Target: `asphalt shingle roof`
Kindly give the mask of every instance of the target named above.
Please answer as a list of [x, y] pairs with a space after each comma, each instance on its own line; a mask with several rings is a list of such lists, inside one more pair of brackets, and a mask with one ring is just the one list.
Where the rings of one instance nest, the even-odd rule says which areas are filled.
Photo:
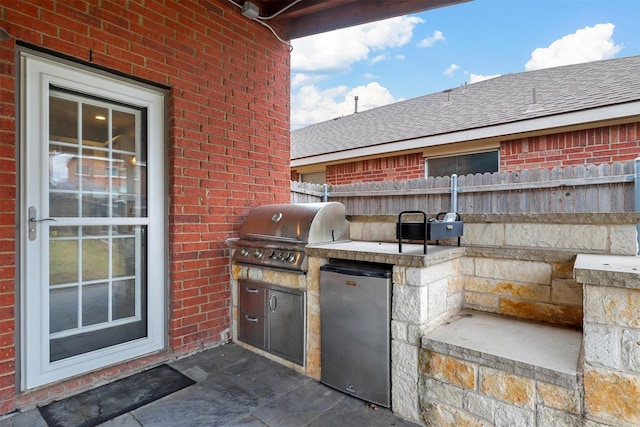
[[[504, 75], [499, 77], [455, 88], [448, 93], [438, 92], [312, 125], [291, 132], [291, 159], [296, 159], [422, 137], [449, 133], [590, 109], [640, 100], [640, 56], [627, 57]], [[525, 113], [533, 101], [533, 89], [535, 89], [537, 103], [543, 107], [542, 111]]]

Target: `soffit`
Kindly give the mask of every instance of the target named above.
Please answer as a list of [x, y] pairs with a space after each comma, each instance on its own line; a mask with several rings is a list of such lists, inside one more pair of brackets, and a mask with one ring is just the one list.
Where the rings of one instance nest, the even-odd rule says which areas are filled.
[[[423, 11], [466, 2], [470, 0], [322, 0], [302, 0], [289, 7], [296, 0], [251, 0], [251, 2], [258, 6], [260, 17], [269, 17], [276, 14], [278, 15], [266, 21], [278, 30], [279, 35], [284, 39], [293, 39], [384, 19]], [[250, 0], [235, 0], [237, 4], [242, 5]], [[286, 8], [282, 13], [277, 13]]]

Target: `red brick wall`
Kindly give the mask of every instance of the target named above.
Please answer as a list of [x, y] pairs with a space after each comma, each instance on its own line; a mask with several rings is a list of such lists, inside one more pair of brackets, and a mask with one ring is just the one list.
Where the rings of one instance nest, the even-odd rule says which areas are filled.
[[558, 166], [597, 164], [619, 162], [634, 159], [640, 155], [640, 123], [634, 123], [596, 128], [578, 131], [558, 133], [534, 137], [503, 141], [500, 150], [500, 171], [508, 171], [527, 169], [548, 169]]
[[364, 182], [397, 181], [424, 177], [424, 163], [422, 153], [414, 153], [405, 155], [360, 161], [336, 165], [327, 166], [326, 171], [326, 180], [328, 184], [335, 185], [349, 184], [353, 183]]
[[[560, 133], [502, 141], [500, 148], [500, 171], [511, 171], [525, 169], [549, 169], [554, 167], [621, 162], [640, 156], [640, 122], [595, 128], [585, 130]], [[424, 177], [424, 165], [422, 153], [412, 154], [326, 166], [326, 179], [328, 184], [337, 185], [364, 182], [396, 181]], [[296, 180], [298, 176], [292, 172], [291, 178]]]
[[[15, 213], [17, 208], [15, 147], [16, 113], [14, 102], [16, 82], [15, 49], [17, 40], [119, 72], [170, 87], [168, 119], [169, 251], [170, 262], [169, 345], [172, 352], [182, 354], [229, 340], [230, 321], [230, 275], [226, 239], [237, 235], [239, 225], [250, 207], [266, 203], [283, 203], [289, 201], [289, 51], [267, 29], [244, 18], [230, 2], [193, 0], [43, 0], [3, 0], [0, 4], [0, 25], [10, 33], [12, 40], [0, 42], [0, 415], [16, 407], [15, 360], [16, 348], [14, 311], [16, 299], [14, 292], [16, 259]], [[40, 399], [59, 391], [80, 387], [93, 379], [95, 374], [41, 390], [30, 398], [22, 395], [21, 402]], [[130, 363], [104, 372], [118, 372], [140, 368]]]

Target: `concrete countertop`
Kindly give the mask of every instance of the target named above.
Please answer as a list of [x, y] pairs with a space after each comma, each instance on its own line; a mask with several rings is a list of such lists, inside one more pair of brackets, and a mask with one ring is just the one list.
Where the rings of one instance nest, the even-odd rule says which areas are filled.
[[574, 278], [577, 282], [586, 284], [617, 287], [636, 289], [640, 289], [640, 257], [636, 256], [610, 255], [578, 254], [574, 266]]
[[423, 244], [402, 244], [402, 253], [400, 253], [398, 243], [365, 241], [348, 241], [313, 245], [307, 245], [306, 254], [312, 257], [345, 259], [413, 267], [426, 267], [464, 256], [466, 250], [462, 247], [439, 245], [428, 245], [427, 254], [423, 254]]

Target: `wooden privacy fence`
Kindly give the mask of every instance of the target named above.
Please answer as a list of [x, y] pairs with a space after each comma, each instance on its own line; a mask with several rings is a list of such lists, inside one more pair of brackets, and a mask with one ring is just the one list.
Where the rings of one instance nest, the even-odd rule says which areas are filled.
[[[457, 177], [457, 213], [573, 213], [596, 212], [635, 212], [634, 184], [636, 175], [634, 165], [636, 161], [632, 160], [622, 163], [577, 166], [560, 168], [478, 174]], [[352, 184], [327, 187], [329, 201], [343, 202], [349, 215], [397, 214], [404, 210], [418, 210], [433, 214], [452, 210], [452, 179], [448, 177], [429, 178], [403, 181]], [[322, 201], [323, 185], [302, 183], [292, 182], [292, 203]]]

